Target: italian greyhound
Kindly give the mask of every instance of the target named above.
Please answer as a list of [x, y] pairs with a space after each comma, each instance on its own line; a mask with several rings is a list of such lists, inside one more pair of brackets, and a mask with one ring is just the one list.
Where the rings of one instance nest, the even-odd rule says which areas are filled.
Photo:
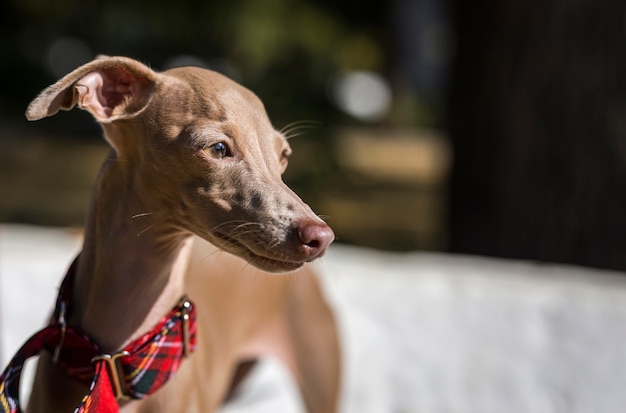
[[[308, 263], [323, 255], [335, 236], [330, 228], [281, 180], [291, 151], [285, 136], [274, 129], [260, 100], [250, 91], [218, 73], [192, 66], [157, 72], [135, 60], [122, 57], [100, 57], [76, 69], [43, 91], [30, 105], [26, 113], [28, 120], [37, 120], [77, 106], [89, 112], [100, 123], [111, 150], [98, 175], [87, 221], [73, 288], [73, 311], [66, 323], [84, 330], [104, 351], [114, 353], [152, 326], [187, 293], [197, 309], [197, 346], [172, 379], [153, 395], [141, 400], [120, 400], [122, 412], [210, 412], [217, 409], [252, 365], [250, 361], [265, 355], [278, 358], [291, 371], [309, 412], [329, 413], [337, 411], [340, 377], [340, 349], [335, 320]], [[40, 356], [29, 405], [31, 412], [71, 412], [87, 391], [85, 384], [67, 377], [46, 350]]]

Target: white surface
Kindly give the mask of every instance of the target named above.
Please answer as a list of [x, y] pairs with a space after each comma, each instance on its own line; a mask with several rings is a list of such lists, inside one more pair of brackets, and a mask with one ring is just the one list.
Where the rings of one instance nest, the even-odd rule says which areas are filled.
[[[344, 350], [344, 380], [343, 411], [350, 413], [412, 412], [429, 413], [464, 413], [623, 412], [626, 400], [626, 274], [587, 270], [578, 268], [430, 254], [392, 254], [334, 245], [318, 266], [330, 300], [335, 307], [340, 324]], [[0, 362], [4, 365], [23, 340], [42, 325], [53, 304], [57, 286], [79, 245], [79, 239], [65, 230], [6, 225], [0, 227]], [[303, 409], [292, 382], [284, 370], [269, 359], [255, 372], [238, 401], [223, 409], [223, 413], [256, 412], [299, 412]]]
[[34, 332], [44, 326], [47, 317], [53, 308], [59, 283], [71, 261], [80, 248], [80, 239], [69, 231], [26, 226], [2, 225], [0, 229], [0, 333], [0, 363], [4, 367], [15, 350]]

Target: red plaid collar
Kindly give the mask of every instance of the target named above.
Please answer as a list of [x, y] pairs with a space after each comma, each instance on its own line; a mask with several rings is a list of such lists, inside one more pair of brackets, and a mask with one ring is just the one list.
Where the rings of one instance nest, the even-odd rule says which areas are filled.
[[164, 385], [177, 371], [183, 359], [196, 348], [196, 315], [195, 306], [185, 297], [147, 333], [133, 341], [120, 351], [114, 354], [104, 354], [95, 342], [81, 331], [66, 324], [66, 317], [71, 308], [72, 285], [78, 259], [76, 259], [71, 266], [61, 286], [53, 319], [49, 325], [35, 334], [21, 347], [0, 376], [0, 413], [21, 413], [19, 401], [19, 382], [24, 363], [29, 358], [37, 355], [44, 349], [53, 353], [53, 359], [68, 375], [89, 385], [89, 390], [73, 413], [113, 413], [119, 411], [118, 400], [125, 398], [141, 399], [153, 393]]

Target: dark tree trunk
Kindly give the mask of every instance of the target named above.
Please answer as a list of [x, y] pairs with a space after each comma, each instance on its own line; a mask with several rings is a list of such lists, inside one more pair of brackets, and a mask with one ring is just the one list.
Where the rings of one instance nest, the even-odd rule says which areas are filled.
[[449, 126], [455, 152], [450, 204], [450, 249], [455, 252], [569, 263], [598, 267], [626, 270], [626, 2], [617, 0], [491, 1], [460, 1], [456, 3], [458, 46], [449, 110]]

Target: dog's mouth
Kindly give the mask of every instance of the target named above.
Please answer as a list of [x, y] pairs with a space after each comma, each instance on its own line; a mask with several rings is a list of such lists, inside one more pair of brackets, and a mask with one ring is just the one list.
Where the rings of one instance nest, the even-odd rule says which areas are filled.
[[271, 272], [287, 272], [294, 271], [300, 268], [304, 265], [304, 261], [293, 261], [276, 257], [270, 257], [258, 254], [241, 242], [227, 235], [220, 233], [216, 233], [215, 236], [226, 245], [221, 245], [224, 249], [244, 259], [251, 264], [264, 271]]

